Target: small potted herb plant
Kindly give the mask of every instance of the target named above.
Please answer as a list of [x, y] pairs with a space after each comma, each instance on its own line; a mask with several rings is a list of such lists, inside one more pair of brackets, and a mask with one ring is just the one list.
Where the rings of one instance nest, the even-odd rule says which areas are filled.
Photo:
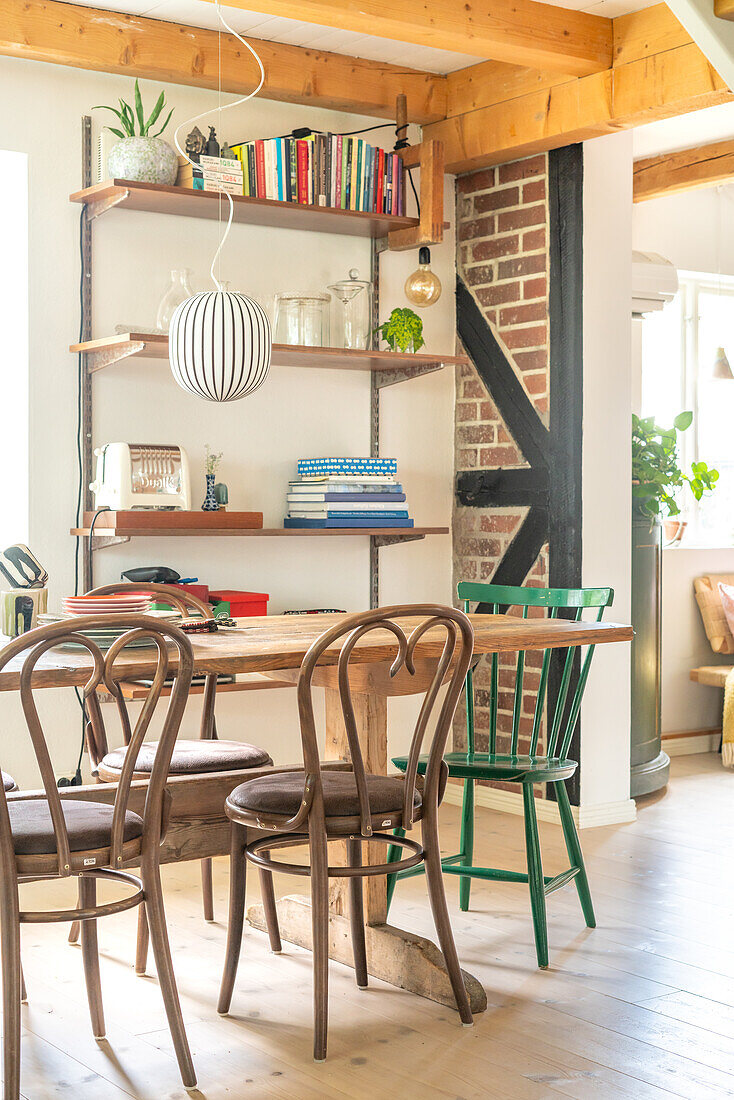
[[374, 332], [379, 333], [391, 351], [409, 352], [414, 353], [424, 346], [423, 331], [423, 320], [410, 308], [394, 308], [388, 320], [378, 327]]
[[161, 93], [152, 111], [146, 120], [138, 79], [134, 85], [134, 110], [124, 99], [119, 99], [119, 108], [105, 105], [92, 108], [110, 111], [119, 119], [119, 127], [111, 126], [107, 127], [113, 134], [121, 139], [112, 149], [107, 159], [107, 169], [111, 177], [135, 181], [171, 185], [175, 183], [178, 169], [177, 153], [168, 143], [160, 138], [169, 123], [173, 110], [169, 111], [162, 125], [153, 132], [165, 107], [165, 91]]

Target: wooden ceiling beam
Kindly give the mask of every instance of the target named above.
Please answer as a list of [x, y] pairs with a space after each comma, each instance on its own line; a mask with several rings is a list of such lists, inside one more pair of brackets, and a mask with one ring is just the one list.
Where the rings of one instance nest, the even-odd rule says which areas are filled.
[[633, 168], [633, 201], [637, 203], [670, 194], [714, 186], [734, 180], [734, 139], [642, 159], [635, 161]]
[[[215, 89], [218, 85], [218, 32], [199, 28], [49, 0], [0, 0], [0, 54], [159, 81]], [[264, 98], [323, 107], [383, 118], [395, 118], [396, 95], [406, 94], [410, 121], [424, 123], [438, 120], [446, 115], [445, 78], [434, 74], [388, 64], [267, 41], [253, 41], [266, 68], [266, 84], [261, 94]], [[254, 60], [232, 35], [222, 34], [222, 87], [225, 92], [245, 94], [253, 88], [257, 75]]]
[[[612, 23], [610, 19], [531, 0], [492, 0], [491, 4], [478, 0], [354, 0], [260, 0], [255, 10], [278, 16], [400, 41], [538, 68], [548, 68], [574, 75], [586, 75], [609, 68], [612, 60]], [[229, 5], [251, 10], [255, 0], [228, 0]]]
[[447, 76], [448, 118], [424, 127], [424, 138], [444, 141], [447, 171], [459, 173], [507, 161], [649, 122], [734, 100], [734, 96], [664, 5], [615, 19], [615, 62], [607, 72], [570, 80], [552, 74], [502, 66], [489, 62]]

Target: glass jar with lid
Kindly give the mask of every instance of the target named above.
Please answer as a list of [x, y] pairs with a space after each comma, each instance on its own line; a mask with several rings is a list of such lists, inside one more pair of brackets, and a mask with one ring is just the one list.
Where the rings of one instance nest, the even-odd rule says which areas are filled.
[[280, 293], [275, 295], [274, 310], [274, 339], [276, 343], [303, 346], [329, 347], [330, 339], [330, 296], [326, 293], [306, 295], [291, 293]]
[[358, 269], [350, 269], [348, 278], [329, 285], [328, 289], [335, 295], [334, 346], [352, 349], [366, 349], [370, 347], [371, 341], [372, 313], [372, 297], [373, 289], [371, 281], [360, 280]]

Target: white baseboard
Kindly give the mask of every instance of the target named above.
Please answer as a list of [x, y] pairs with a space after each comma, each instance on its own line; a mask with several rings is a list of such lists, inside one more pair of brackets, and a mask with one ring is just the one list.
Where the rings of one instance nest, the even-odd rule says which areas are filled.
[[[636, 819], [636, 804], [631, 798], [617, 802], [603, 803], [592, 806], [572, 806], [573, 817], [579, 829], [630, 822]], [[475, 786], [475, 805], [521, 816], [523, 812], [523, 801], [521, 792], [481, 786]], [[536, 799], [536, 814], [539, 820], [561, 825], [557, 802], [549, 799]], [[463, 784], [449, 781], [443, 801], [453, 805], [461, 805]]]
[[716, 729], [706, 730], [696, 730], [662, 735], [662, 747], [670, 757], [693, 754], [714, 752], [718, 751], [721, 738], [721, 730]]

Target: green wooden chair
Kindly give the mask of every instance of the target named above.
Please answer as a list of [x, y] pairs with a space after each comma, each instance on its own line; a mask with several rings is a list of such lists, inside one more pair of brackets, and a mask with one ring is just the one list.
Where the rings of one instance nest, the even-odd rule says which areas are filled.
[[[443, 872], [460, 876], [460, 909], [468, 911], [472, 878], [529, 883], [538, 966], [548, 967], [548, 953], [545, 896], [574, 880], [587, 927], [594, 928], [596, 923], [586, 872], [565, 782], [577, 770], [577, 762], [568, 757], [595, 646], [588, 646], [569, 702], [577, 645], [558, 650], [544, 650], [535, 701], [528, 755], [518, 754], [523, 702], [526, 653], [517, 653], [509, 754], [497, 753], [498, 726], [499, 654], [490, 657], [489, 731], [487, 752], [475, 751], [473, 666], [466, 676], [467, 751], [446, 753], [449, 776], [464, 779], [460, 853], [442, 859]], [[527, 860], [527, 873], [473, 865], [474, 829], [474, 788], [477, 780], [496, 780], [519, 783], [522, 787]], [[576, 622], [581, 619], [585, 608], [595, 608], [598, 622], [613, 599], [613, 589], [548, 589], [462, 582], [458, 586], [458, 595], [468, 613], [471, 604], [480, 603], [495, 615], [510, 606], [521, 607], [525, 619], [531, 607], [548, 608], [548, 618], [557, 618], [560, 610], [574, 610]], [[535, 784], [553, 783], [571, 867], [554, 877], [543, 876], [534, 794]], [[556, 700], [547, 700], [552, 653], [556, 652], [561, 663]], [[422, 872], [416, 867], [388, 877], [388, 906], [392, 897], [397, 879]], [[546, 752], [538, 755], [538, 744], [545, 713], [547, 731]], [[388, 852], [389, 861], [399, 858], [400, 846], [398, 841]], [[397, 757], [392, 762], [403, 771], [407, 769], [408, 757]], [[425, 773], [426, 761], [422, 757], [418, 772]], [[396, 837], [405, 836], [403, 830], [396, 830]]]

